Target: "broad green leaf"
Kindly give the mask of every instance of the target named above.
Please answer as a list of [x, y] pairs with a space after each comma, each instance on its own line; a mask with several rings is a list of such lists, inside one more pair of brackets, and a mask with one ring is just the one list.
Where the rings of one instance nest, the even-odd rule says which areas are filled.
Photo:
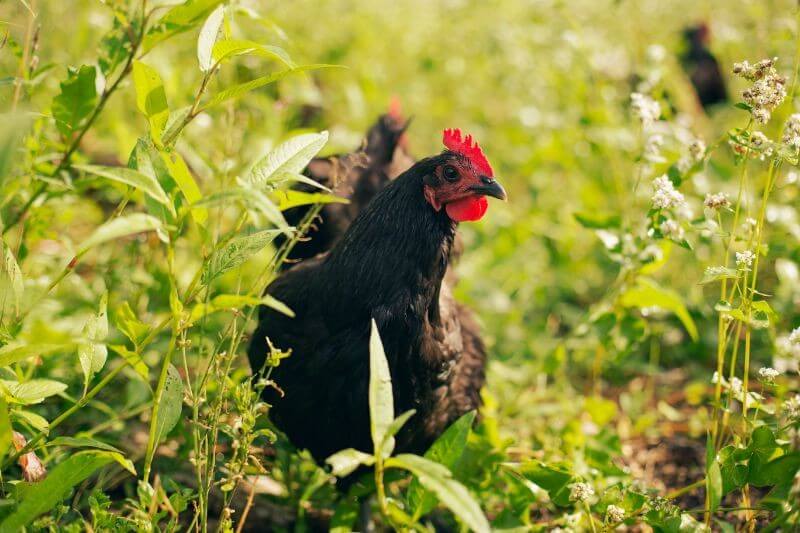
[[333, 192], [329, 188], [306, 176], [300, 173], [285, 173], [277, 177], [275, 181], [282, 184], [284, 182], [299, 182], [324, 191], [329, 193]]
[[570, 492], [569, 485], [574, 479], [573, 475], [568, 471], [562, 467], [548, 465], [544, 463], [535, 461], [531, 461], [523, 464], [514, 469], [530, 481], [547, 491], [552, 502], [557, 505], [562, 507], [570, 505], [569, 494]]
[[[470, 411], [451, 424], [447, 429], [433, 444], [426, 452], [424, 457], [440, 464], [452, 470], [466, 447], [468, 437], [476, 416], [476, 411]], [[409, 486], [407, 497], [409, 508], [414, 517], [418, 518], [430, 512], [436, 506], [436, 499], [434, 495], [423, 488], [418, 479], [414, 478]]]
[[700, 283], [705, 284], [723, 280], [726, 279], [736, 279], [738, 276], [738, 270], [720, 266], [715, 267], [709, 267], [705, 269], [703, 277]]
[[21, 492], [24, 496], [15, 511], [0, 524], [0, 533], [11, 533], [19, 531], [39, 516], [49, 511], [68, 497], [73, 487], [85, 480], [100, 468], [116, 460], [106, 452], [93, 452], [79, 453], [71, 456], [52, 469], [44, 480], [36, 483], [20, 482], [27, 489]]
[[21, 422], [29, 425], [38, 431], [45, 433], [49, 433], [50, 426], [48, 421], [43, 417], [31, 411], [20, 409], [16, 409], [11, 412], [12, 419], [18, 422]]
[[145, 116], [149, 123], [151, 136], [155, 143], [159, 143], [169, 117], [169, 108], [163, 83], [157, 71], [153, 68], [139, 61], [133, 61], [133, 76], [137, 99], [137, 107]]
[[68, 388], [66, 384], [54, 380], [46, 379], [33, 379], [22, 383], [6, 380], [0, 380], [0, 384], [10, 397], [11, 402], [27, 405], [39, 403], [51, 396], [61, 393]]
[[349, 200], [332, 194], [318, 193], [311, 193], [289, 189], [278, 191], [272, 194], [278, 199], [278, 208], [283, 211], [299, 206], [315, 204], [344, 203], [343, 204], [349, 203]]
[[620, 297], [620, 304], [626, 307], [644, 308], [651, 307], [659, 307], [675, 314], [682, 323], [692, 339], [696, 341], [698, 337], [698, 332], [694, 322], [686, 308], [680, 295], [674, 291], [661, 287], [651, 280], [640, 278], [637, 285], [626, 290]]
[[349, 448], [333, 454], [324, 461], [332, 467], [332, 474], [338, 477], [343, 477], [349, 475], [361, 465], [370, 466], [374, 463], [375, 459], [373, 455], [368, 454], [352, 448]]
[[0, 462], [1, 464], [10, 448], [12, 441], [12, 430], [9, 412], [8, 405], [4, 397], [0, 396]]
[[220, 311], [234, 309], [239, 309], [243, 307], [257, 305], [264, 305], [290, 317], [295, 317], [294, 312], [285, 304], [270, 295], [265, 295], [261, 297], [257, 297], [245, 295], [220, 295], [207, 302], [202, 302], [195, 305], [190, 314], [190, 321], [195, 322], [207, 315]]
[[320, 133], [311, 133], [298, 135], [282, 143], [272, 150], [255, 164], [248, 175], [248, 182], [258, 186], [262, 186], [270, 182], [271, 178], [278, 178], [285, 174], [293, 174], [300, 173], [308, 164], [311, 160], [322, 148], [328, 140], [328, 133], [324, 131]]
[[[188, 167], [183, 159], [177, 151], [173, 150], [168, 152], [164, 151], [160, 152], [163, 160], [170, 175], [178, 186], [186, 201], [190, 204], [194, 204], [202, 199], [202, 194]], [[208, 217], [208, 211], [201, 207], [192, 207], [190, 211], [193, 219], [200, 225], [204, 225]]]
[[47, 442], [47, 446], [61, 446], [73, 448], [95, 448], [117, 453], [123, 453], [118, 449], [111, 445], [93, 438], [87, 437], [77, 437], [61, 436]]
[[274, 46], [262, 45], [256, 42], [248, 40], [239, 40], [227, 39], [216, 42], [213, 49], [213, 58], [215, 62], [221, 62], [228, 58], [241, 55], [256, 55], [276, 59], [284, 64], [287, 68], [295, 68], [296, 66], [291, 60], [288, 55], [283, 49]]
[[621, 220], [619, 215], [607, 213], [574, 213], [573, 215], [577, 222], [586, 228], [593, 229], [601, 229], [620, 228]]
[[222, 274], [242, 264], [262, 249], [273, 240], [279, 232], [274, 230], [267, 230], [249, 235], [234, 238], [221, 249], [214, 252], [203, 271], [202, 278], [202, 283], [207, 284]]
[[158, 181], [153, 176], [125, 167], [107, 167], [95, 165], [74, 165], [74, 167], [85, 172], [128, 185], [140, 190], [161, 204], [167, 207], [174, 215], [174, 209], [170, 200]]
[[70, 137], [72, 133], [80, 128], [84, 121], [93, 111], [97, 102], [97, 96], [95, 83], [96, 67], [89, 65], [83, 65], [78, 70], [69, 69], [67, 79], [60, 83], [61, 92], [53, 99], [52, 112], [58, 129], [64, 137]]
[[108, 294], [106, 291], [101, 298], [98, 313], [88, 319], [83, 330], [83, 335], [85, 340], [78, 345], [78, 349], [79, 361], [84, 374], [84, 382], [85, 390], [94, 374], [102, 370], [107, 358], [107, 350], [106, 346], [103, 342], [108, 334], [107, 303]]
[[116, 325], [136, 347], [139, 343], [149, 332], [150, 328], [139, 320], [131, 308], [128, 302], [123, 302], [116, 312]]
[[388, 364], [376, 323], [373, 318], [371, 322], [371, 328], [369, 345], [370, 361], [369, 406], [372, 438], [376, 453], [380, 452], [386, 456], [390, 455], [394, 448], [394, 437], [387, 437], [388, 430], [394, 419], [394, 403], [391, 377]]
[[312, 65], [306, 65], [284, 70], [237, 85], [224, 90], [212, 97], [208, 102], [201, 106], [201, 110], [205, 110], [218, 105], [228, 100], [240, 98], [249, 92], [254, 90], [276, 82], [291, 74], [303, 72], [309, 70], [334, 67], [332, 65], [314, 64]]
[[0, 348], [0, 367], [8, 366], [31, 357], [48, 355], [58, 351], [70, 349], [73, 346], [69, 344], [30, 344], [19, 342], [8, 344]]
[[435, 494], [439, 501], [443, 504], [470, 529], [479, 533], [487, 533], [491, 530], [488, 522], [480, 507], [466, 488], [453, 478], [449, 470], [443, 466], [427, 459], [411, 454], [399, 454], [401, 455], [387, 459], [385, 464], [387, 468], [401, 468], [409, 471], [414, 474], [425, 488]]
[[98, 227], [92, 235], [85, 241], [81, 245], [78, 249], [77, 255], [82, 255], [91, 248], [100, 244], [113, 240], [143, 232], [157, 230], [162, 227], [159, 220], [149, 215], [140, 213], [137, 213], [116, 218]]
[[208, 72], [212, 67], [214, 63], [212, 52], [221, 26], [224, 18], [224, 5], [219, 5], [208, 17], [202, 27], [198, 38], [197, 49], [197, 56], [201, 72]]
[[4, 250], [4, 269], [10, 284], [14, 301], [15, 312], [19, 315], [22, 299], [24, 292], [24, 281], [22, 273], [11, 248], [5, 245], [0, 240], [0, 244]]
[[132, 351], [121, 345], [108, 345], [111, 349], [125, 359], [125, 360], [146, 383], [149, 383], [149, 368], [138, 353]]
[[159, 404], [158, 420], [156, 421], [155, 436], [155, 442], [158, 443], [162, 441], [175, 426], [180, 419], [183, 401], [183, 381], [175, 366], [170, 364]]
[[199, 25], [223, 0], [190, 0], [171, 9], [149, 29], [143, 40], [142, 47], [144, 53], [148, 52], [157, 44], [176, 35], [187, 31]]
[[386, 432], [386, 438], [394, 437], [410, 418], [416, 413], [416, 409], [410, 409], [400, 415], [393, 420], [391, 424], [387, 427]]
[[708, 491], [709, 499], [709, 504], [713, 513], [716, 510], [721, 502], [723, 492], [722, 481], [722, 477], [719, 464], [717, 461], [712, 461], [709, 466], [706, 475], [706, 487]]

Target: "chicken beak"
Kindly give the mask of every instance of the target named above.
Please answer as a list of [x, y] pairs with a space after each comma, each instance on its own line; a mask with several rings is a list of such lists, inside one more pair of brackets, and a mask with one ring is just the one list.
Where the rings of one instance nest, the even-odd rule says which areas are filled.
[[504, 188], [493, 178], [485, 176], [480, 176], [481, 183], [470, 187], [470, 190], [478, 194], [489, 196], [505, 201], [507, 200], [507, 194]]

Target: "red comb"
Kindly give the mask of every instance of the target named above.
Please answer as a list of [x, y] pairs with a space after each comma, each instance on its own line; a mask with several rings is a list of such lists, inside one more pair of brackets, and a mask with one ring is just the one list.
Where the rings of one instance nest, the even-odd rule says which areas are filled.
[[460, 129], [456, 128], [454, 129], [445, 129], [443, 132], [443, 144], [450, 150], [461, 154], [468, 158], [481, 172], [490, 177], [493, 177], [493, 170], [486, 157], [477, 142], [469, 135], [462, 139], [462, 134]]
[[401, 101], [397, 95], [393, 95], [391, 98], [387, 114], [393, 119], [399, 121], [403, 121], [402, 106]]

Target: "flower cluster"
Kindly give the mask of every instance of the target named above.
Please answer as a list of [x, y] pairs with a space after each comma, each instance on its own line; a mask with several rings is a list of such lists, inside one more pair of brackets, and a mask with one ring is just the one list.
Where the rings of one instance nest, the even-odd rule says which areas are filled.
[[590, 498], [594, 496], [595, 492], [593, 488], [589, 484], [582, 482], [576, 482], [570, 486], [570, 493], [569, 500], [576, 502], [587, 502]]
[[749, 250], [744, 251], [735, 253], [736, 263], [738, 267], [743, 268], [747, 268], [751, 267], [753, 262], [755, 258], [755, 254]]
[[644, 128], [651, 126], [654, 122], [658, 120], [661, 114], [660, 104], [650, 97], [637, 92], [631, 94], [631, 108], [634, 114], [640, 121]]
[[800, 419], [800, 395], [795, 395], [794, 397], [790, 398], [784, 402], [783, 409], [784, 413], [786, 414], [787, 418], [791, 420]]
[[653, 180], [654, 192], [652, 199], [652, 204], [655, 209], [666, 209], [674, 207], [681, 207], [685, 202], [683, 194], [676, 190], [672, 182], [667, 175], [663, 175]]
[[775, 380], [780, 374], [776, 369], [768, 367], [761, 367], [758, 372], [759, 378], [763, 383], [768, 384], [773, 384]]
[[661, 233], [664, 237], [672, 240], [679, 241], [684, 238], [684, 230], [682, 226], [676, 221], [671, 219], [667, 219], [662, 222], [659, 227]]
[[726, 208], [730, 206], [730, 201], [725, 193], [708, 193], [705, 198], [704, 202], [704, 206], [710, 209], [715, 210], [720, 210]]
[[609, 523], [617, 523], [623, 521], [625, 518], [625, 510], [615, 505], [609, 505], [606, 509], [606, 518]]
[[690, 143], [688, 148], [690, 156], [697, 161], [701, 160], [705, 155], [706, 149], [706, 145], [702, 139], [697, 138]]
[[743, 78], [753, 82], [753, 85], [742, 93], [743, 100], [750, 106], [753, 118], [758, 122], [763, 124], [768, 122], [771, 117], [771, 113], [783, 100], [786, 96], [786, 79], [777, 73], [774, 67], [777, 58], [761, 60], [753, 66], [746, 61], [734, 65], [733, 72]]
[[784, 128], [782, 139], [783, 144], [790, 148], [797, 150], [800, 150], [800, 113], [795, 113], [788, 118]]

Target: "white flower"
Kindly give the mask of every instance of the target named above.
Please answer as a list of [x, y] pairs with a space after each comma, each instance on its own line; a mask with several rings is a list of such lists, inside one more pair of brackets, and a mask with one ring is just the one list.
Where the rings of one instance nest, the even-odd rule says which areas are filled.
[[640, 121], [643, 127], [646, 128], [653, 124], [660, 117], [661, 113], [660, 105], [653, 99], [640, 93], [636, 92], [631, 94], [631, 108], [634, 114]]
[[697, 161], [701, 160], [704, 156], [706, 151], [706, 145], [702, 139], [697, 138], [692, 141], [689, 145], [688, 149], [690, 154], [693, 159]]
[[796, 149], [800, 149], [800, 113], [795, 113], [788, 118], [785, 126], [782, 141], [788, 147]]
[[711, 383], [714, 384], [718, 384], [720, 381], [720, 376], [718, 371], [715, 371], [713, 375], [712, 374]]
[[783, 410], [787, 417], [792, 420], [800, 418], [800, 395], [795, 395], [795, 396], [785, 401], [783, 405]]
[[644, 147], [643, 156], [644, 159], [650, 162], [656, 163], [665, 161], [661, 154], [660, 149], [664, 142], [663, 136], [659, 134], [655, 134], [648, 137]]
[[677, 222], [671, 219], [667, 219], [660, 224], [659, 228], [661, 232], [664, 237], [672, 240], [679, 241], [684, 238], [684, 230], [682, 226]]
[[615, 523], [623, 521], [625, 517], [625, 510], [615, 505], [609, 505], [606, 510], [606, 517], [608, 522]]
[[730, 206], [730, 201], [725, 193], [720, 192], [714, 194], [710, 193], [706, 194], [704, 202], [705, 207], [715, 210], [719, 210]]
[[800, 345], [800, 327], [793, 329], [788, 338], [789, 342], [796, 346]]
[[752, 117], [761, 124], [768, 122], [771, 117], [771, 113], [783, 100], [786, 96], [786, 79], [777, 73], [774, 67], [777, 58], [761, 60], [753, 66], [746, 61], [734, 64], [733, 73], [753, 82], [753, 85], [742, 93], [743, 100], [751, 107]]
[[569, 500], [576, 502], [585, 502], [589, 500], [595, 493], [594, 489], [587, 483], [579, 482], [570, 485], [570, 493]]
[[743, 389], [743, 384], [742, 380], [736, 377], [731, 378], [730, 386], [731, 390], [736, 394], [741, 394], [741, 393]]
[[665, 209], [680, 206], [684, 204], [684, 195], [675, 189], [673, 184], [667, 175], [663, 175], [653, 180], [654, 192], [652, 199], [653, 207], [657, 209]]
[[752, 264], [755, 258], [755, 254], [749, 250], [744, 251], [735, 253], [736, 261], [737, 266], [744, 268], [749, 268]]
[[780, 372], [770, 367], [763, 367], [759, 369], [758, 373], [760, 380], [764, 382], [769, 384], [774, 383], [775, 379], [780, 375]]

